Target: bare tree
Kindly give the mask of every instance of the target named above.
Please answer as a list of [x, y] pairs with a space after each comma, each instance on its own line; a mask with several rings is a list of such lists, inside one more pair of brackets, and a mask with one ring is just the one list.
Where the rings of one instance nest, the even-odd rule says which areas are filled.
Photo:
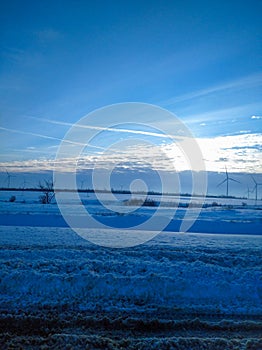
[[54, 191], [54, 184], [52, 180], [44, 180], [43, 183], [41, 182], [40, 181], [38, 186], [39, 188], [43, 194], [44, 195], [39, 196], [39, 199], [42, 204], [49, 204], [51, 203], [53, 199], [55, 194]]

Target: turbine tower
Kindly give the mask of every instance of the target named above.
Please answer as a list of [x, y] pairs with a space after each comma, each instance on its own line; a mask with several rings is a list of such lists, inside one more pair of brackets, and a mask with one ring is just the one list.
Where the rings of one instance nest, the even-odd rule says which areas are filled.
[[29, 182], [25, 180], [25, 177], [22, 184], [22, 189], [24, 190], [26, 186], [28, 183]]
[[253, 176], [251, 175], [252, 178], [255, 184], [255, 185], [252, 192], [256, 191], [255, 192], [255, 201], [257, 204], [257, 198], [258, 190], [258, 186], [262, 185], [262, 183], [257, 183], [257, 182]]
[[7, 179], [7, 185], [9, 189], [10, 187], [11, 177], [15, 177], [15, 175], [11, 175], [6, 169]]
[[222, 182], [217, 185], [217, 187], [218, 187], [225, 183], [226, 181], [226, 197], [228, 197], [229, 189], [229, 181], [231, 181], [235, 182], [240, 183], [240, 182], [230, 177], [229, 177], [226, 166], [225, 167], [225, 173], [226, 177]]
[[84, 188], [84, 186], [85, 180], [81, 180], [81, 185], [80, 189], [83, 190]]
[[250, 197], [250, 193], [254, 191], [251, 191], [248, 185], [247, 187], [247, 193], [246, 191], [247, 195], [247, 199], [251, 198]]

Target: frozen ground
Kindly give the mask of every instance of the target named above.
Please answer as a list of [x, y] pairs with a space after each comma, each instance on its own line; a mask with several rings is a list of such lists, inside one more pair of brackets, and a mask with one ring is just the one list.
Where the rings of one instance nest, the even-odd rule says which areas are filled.
[[[169, 223], [165, 229], [166, 231], [179, 232], [182, 220], [192, 220], [200, 210], [203, 203], [204, 207], [196, 221], [190, 229], [190, 232], [207, 233], [244, 234], [262, 234], [262, 201], [246, 200], [241, 199], [207, 198], [201, 203], [201, 199], [196, 197], [193, 200], [191, 208], [187, 208], [189, 201], [189, 197], [174, 197], [166, 196], [164, 199], [165, 207], [160, 209], [160, 216], [168, 220]], [[42, 193], [36, 192], [24, 192], [26, 191], [14, 192], [4, 191], [0, 193], [0, 225], [17, 226], [50, 227], [69, 227], [61, 215], [58, 207], [55, 203], [48, 205], [40, 204], [38, 196]], [[147, 221], [158, 208], [152, 207], [142, 207], [128, 214], [119, 214], [119, 210], [125, 209], [132, 210], [132, 207], [125, 207], [124, 203], [128, 199], [127, 195], [118, 195], [115, 202], [109, 201], [106, 194], [103, 195], [104, 204], [109, 204], [112, 210], [109, 210], [100, 204], [93, 194], [81, 194], [82, 203], [90, 215], [98, 221], [110, 227], [118, 228], [135, 226]], [[67, 197], [63, 206], [68, 215], [75, 216], [79, 215], [79, 201], [74, 201]], [[16, 202], [8, 202], [12, 196], [16, 196]], [[157, 196], [148, 197], [157, 202], [160, 198]], [[147, 229], [155, 230], [154, 226]], [[175, 207], [179, 202], [179, 208]], [[139, 199], [139, 195], [134, 196]]]
[[[1, 217], [9, 216], [9, 224], [0, 226], [0, 256], [1, 262], [0, 285], [1, 334], [0, 349], [194, 349], [262, 349], [262, 235], [252, 235], [252, 222], [261, 228], [261, 211], [251, 205], [243, 209], [240, 202], [233, 208], [208, 208], [201, 214], [207, 228], [220, 222], [223, 229], [223, 220], [250, 222], [248, 235], [228, 234], [225, 230], [218, 234], [164, 232], [145, 244], [131, 248], [117, 249], [99, 247], [84, 240], [67, 227], [52, 227], [52, 215], [58, 218], [57, 205], [44, 206], [30, 201], [23, 203], [1, 202]], [[42, 224], [34, 228], [30, 218], [26, 226], [21, 220], [22, 215], [30, 217], [39, 215]], [[108, 230], [89, 230], [103, 240], [108, 236]], [[116, 233], [121, 237], [121, 229], [115, 229]], [[148, 213], [150, 209], [144, 208], [144, 213]], [[99, 213], [95, 204], [92, 208]]]
[[134, 248], [118, 249], [100, 248], [82, 239], [67, 228], [58, 228], [6, 227], [2, 226], [0, 231], [1, 255], [1, 316], [2, 339], [1, 348], [12, 348], [14, 340], [24, 348], [64, 348], [71, 344], [72, 348], [87, 349], [235, 349], [261, 349], [262, 294], [261, 236], [213, 235], [164, 233], [146, 244]]

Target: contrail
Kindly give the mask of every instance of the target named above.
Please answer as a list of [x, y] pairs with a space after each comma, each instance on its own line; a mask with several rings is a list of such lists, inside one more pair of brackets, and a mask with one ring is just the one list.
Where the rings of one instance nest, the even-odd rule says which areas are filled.
[[162, 138], [169, 138], [173, 139], [173, 136], [171, 135], [164, 134], [139, 130], [133, 130], [127, 129], [106, 127], [92, 126], [87, 125], [75, 124], [60, 121], [52, 120], [45, 118], [41, 118], [30, 116], [26, 116], [29, 118], [40, 121], [44, 121], [50, 123], [58, 125], [68, 126], [94, 130], [101, 131], [117, 132], [134, 134], [141, 135], [157, 137]]
[[54, 140], [62, 142], [65, 142], [70, 144], [84, 146], [88, 146], [96, 148], [101, 150], [105, 150], [105, 148], [93, 145], [86, 143], [82, 143], [63, 139], [51, 136], [35, 133], [19, 130], [12, 129], [3, 127], [0, 126], [0, 130], [11, 132], [13, 133], [17, 133], [21, 134], [34, 136], [46, 139]]
[[[18, 130], [2, 127], [0, 125], [0, 130], [21, 134], [34, 136], [39, 137], [46, 139], [54, 140], [67, 143], [74, 145], [76, 145], [92, 147], [101, 151], [106, 151], [109, 149], [105, 147], [96, 146], [88, 143], [82, 143], [68, 140], [46, 135], [35, 133]], [[126, 154], [126, 152], [118, 149], [112, 148], [110, 146], [110, 151], [112, 152], [116, 152], [119, 154]], [[30, 117], [30, 118], [38, 120], [42, 120], [43, 119], [32, 117]], [[61, 122], [62, 123], [67, 125], [72, 125], [69, 123], [65, 123]], [[55, 122], [54, 120], [54, 124], [56, 124], [60, 123], [60, 122]], [[93, 153], [90, 151], [88, 151], [88, 153]], [[118, 129], [115, 130], [119, 131]]]

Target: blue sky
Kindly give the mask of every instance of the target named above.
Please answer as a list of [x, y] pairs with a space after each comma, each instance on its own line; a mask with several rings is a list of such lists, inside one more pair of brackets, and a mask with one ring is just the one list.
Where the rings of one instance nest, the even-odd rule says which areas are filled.
[[[0, 136], [1, 148], [0, 161], [1, 169], [15, 171], [17, 163], [20, 171], [23, 167], [23, 162], [31, 162], [32, 170], [37, 171], [38, 162], [53, 160], [59, 144], [69, 127], [89, 112], [109, 104], [132, 101], [156, 104], [173, 112], [187, 125], [211, 158], [216, 154], [216, 163], [210, 158], [211, 170], [223, 170], [226, 161], [230, 172], [230, 160], [238, 156], [238, 165], [243, 156], [246, 164], [238, 168], [234, 162], [231, 170], [261, 173], [261, 147], [262, 113], [261, 91], [262, 79], [261, 54], [261, 22], [262, 2], [256, 1], [125, 1], [10, 1], [0, 2], [1, 44], [1, 64], [0, 81], [1, 103]], [[213, 143], [218, 144], [218, 150], [207, 152]], [[218, 168], [211, 168], [215, 164], [219, 164]]]

